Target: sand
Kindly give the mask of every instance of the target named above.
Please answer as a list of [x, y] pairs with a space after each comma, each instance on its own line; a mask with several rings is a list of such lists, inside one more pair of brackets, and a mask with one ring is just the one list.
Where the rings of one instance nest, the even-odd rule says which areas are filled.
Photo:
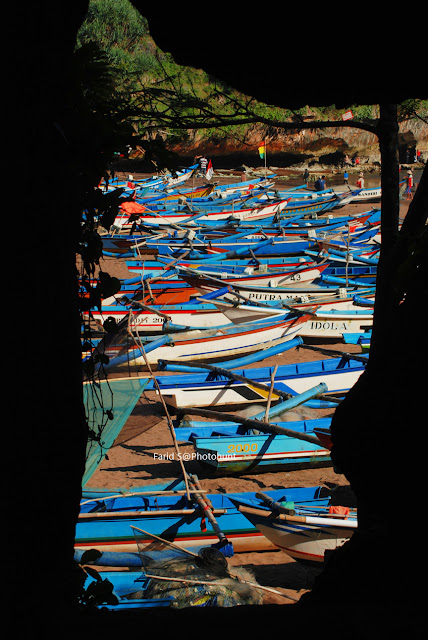
[[[143, 393], [123, 430], [90, 481], [89, 486], [112, 490], [119, 488], [128, 489], [172, 481], [181, 475], [182, 468], [175, 454], [173, 441], [163, 407], [152, 392]], [[282, 551], [238, 553], [228, 560], [230, 566], [241, 566], [252, 572], [256, 581], [261, 585], [272, 588], [279, 593], [264, 592], [264, 604], [294, 604], [311, 586], [315, 577], [322, 568], [308, 568], [291, 558]], [[210, 492], [228, 492], [255, 491], [297, 486], [334, 485], [348, 485], [347, 479], [331, 467], [290, 471], [244, 474], [236, 476], [210, 477], [195, 459], [184, 463], [187, 472], [197, 474], [203, 489]], [[317, 352], [297, 347], [285, 353], [280, 357], [264, 360], [263, 365], [288, 363], [321, 359], [327, 356]], [[104, 258], [100, 266], [103, 270], [120, 278], [130, 277], [126, 267], [118, 258]], [[353, 214], [364, 212], [380, 204], [349, 204], [345, 208], [337, 210], [336, 215]], [[343, 351], [361, 353], [361, 347], [337, 341], [322, 345], [328, 348]], [[180, 445], [180, 453], [192, 455], [193, 447]], [[159, 454], [171, 454], [171, 459], [158, 459]], [[318, 416], [331, 414], [331, 410], [318, 411]], [[403, 218], [409, 202], [403, 202]], [[258, 362], [254, 367], [262, 365]]]

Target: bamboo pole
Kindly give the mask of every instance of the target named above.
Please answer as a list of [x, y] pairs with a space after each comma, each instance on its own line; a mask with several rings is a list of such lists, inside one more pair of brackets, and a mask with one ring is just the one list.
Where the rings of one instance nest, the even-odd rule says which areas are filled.
[[[182, 515], [194, 514], [199, 512], [199, 509], [194, 508], [192, 509], [177, 509], [175, 510], [171, 509], [147, 511], [117, 511], [111, 512], [107, 511], [87, 513], [80, 513], [78, 517], [80, 519], [90, 519], [94, 518], [98, 519], [109, 518], [126, 518], [133, 517], [137, 518], [142, 517], [159, 516]], [[221, 515], [227, 512], [227, 509], [215, 509], [216, 514]]]
[[269, 410], [270, 410], [272, 395], [274, 386], [274, 382], [275, 376], [279, 365], [275, 365], [274, 370], [272, 373], [271, 378], [271, 383], [268, 396], [265, 414], [265, 422], [268, 422]]

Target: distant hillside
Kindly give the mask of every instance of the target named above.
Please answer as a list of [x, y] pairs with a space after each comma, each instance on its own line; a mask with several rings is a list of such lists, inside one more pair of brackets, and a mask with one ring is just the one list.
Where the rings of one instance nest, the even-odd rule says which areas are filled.
[[[147, 21], [128, 0], [90, 0], [87, 17], [78, 34], [77, 49], [82, 51], [86, 47], [95, 45], [102, 54], [109, 68], [109, 82], [113, 83], [114, 91], [123, 95], [137, 95], [146, 87], [169, 88], [174, 91], [178, 86], [185, 96], [180, 105], [181, 114], [188, 115], [198, 101], [207, 100], [219, 86], [227, 97], [245, 101], [251, 100], [207, 75], [201, 70], [181, 67], [176, 64], [170, 54], [162, 52], [152, 39]], [[301, 162], [333, 161], [344, 154], [357, 155], [372, 163], [379, 160], [379, 151], [376, 137], [357, 129], [340, 127], [326, 131], [306, 130], [292, 133], [264, 125], [228, 125], [214, 129], [165, 129], [165, 124], [155, 133], [167, 140], [168, 148], [187, 159], [202, 153], [210, 156], [233, 158], [236, 164], [258, 162], [257, 149], [260, 139], [266, 139], [268, 146], [268, 157], [276, 166], [287, 166]], [[298, 115], [316, 120], [341, 120], [343, 110], [339, 112], [333, 106], [325, 108], [306, 107], [297, 114], [271, 106], [251, 101], [252, 111], [277, 121], [291, 121]], [[413, 154], [415, 148], [421, 149], [426, 160], [428, 156], [428, 126], [420, 120], [411, 120], [400, 126], [400, 146], [402, 161], [406, 161], [408, 149]], [[349, 105], [356, 119], [376, 117], [377, 105]], [[145, 118], [139, 119], [133, 115], [133, 127], [141, 135], [155, 135], [153, 131], [149, 134]], [[213, 111], [227, 112], [228, 107], [217, 91], [216, 98], [209, 98]]]

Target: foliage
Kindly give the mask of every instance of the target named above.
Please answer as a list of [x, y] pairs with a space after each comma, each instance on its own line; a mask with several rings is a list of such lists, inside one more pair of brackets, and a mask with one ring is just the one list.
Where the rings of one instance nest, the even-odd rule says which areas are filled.
[[[171, 55], [158, 49], [150, 35], [147, 21], [128, 0], [90, 0], [87, 17], [79, 32], [77, 44], [78, 48], [96, 43], [111, 68], [116, 91], [127, 97], [127, 108], [121, 112], [122, 121], [131, 123], [135, 132], [145, 139], [144, 149], [149, 149], [159, 132], [168, 135], [168, 141], [175, 144], [188, 141], [190, 130], [198, 130], [201, 138], [217, 142], [232, 138], [238, 139], [244, 145], [252, 126], [269, 127], [273, 135], [285, 126], [289, 129], [293, 122], [313, 121], [324, 122], [341, 120], [343, 109], [338, 110], [334, 105], [322, 107], [306, 107], [296, 112], [264, 104], [241, 94], [220, 81], [209, 76], [201, 70], [181, 67], [175, 63]], [[376, 122], [379, 114], [377, 105], [348, 105], [354, 114], [353, 125]], [[422, 111], [427, 112], [426, 106], [419, 101], [408, 102], [401, 110], [401, 118], [413, 117]], [[156, 154], [160, 149], [152, 149]]]

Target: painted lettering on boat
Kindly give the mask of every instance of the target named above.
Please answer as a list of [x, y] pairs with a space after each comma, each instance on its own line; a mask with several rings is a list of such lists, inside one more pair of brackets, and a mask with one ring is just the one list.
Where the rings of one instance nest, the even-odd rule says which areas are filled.
[[340, 331], [348, 329], [346, 322], [323, 321], [311, 321], [311, 329], [316, 330], [331, 330]]
[[256, 452], [258, 449], [258, 445], [255, 443], [238, 443], [240, 444], [232, 445], [234, 444], [228, 445], [227, 451], [228, 455], [233, 455], [239, 453], [243, 453]]
[[291, 300], [299, 296], [295, 295], [291, 295], [279, 293], [274, 293], [270, 294], [264, 293], [250, 293], [248, 297], [249, 299], [264, 300], [286, 299], [290, 299]]
[[145, 316], [137, 315], [139, 316], [134, 316], [132, 319], [132, 325], [151, 324], [161, 324], [165, 321], [162, 317], [153, 315], [154, 316]]

